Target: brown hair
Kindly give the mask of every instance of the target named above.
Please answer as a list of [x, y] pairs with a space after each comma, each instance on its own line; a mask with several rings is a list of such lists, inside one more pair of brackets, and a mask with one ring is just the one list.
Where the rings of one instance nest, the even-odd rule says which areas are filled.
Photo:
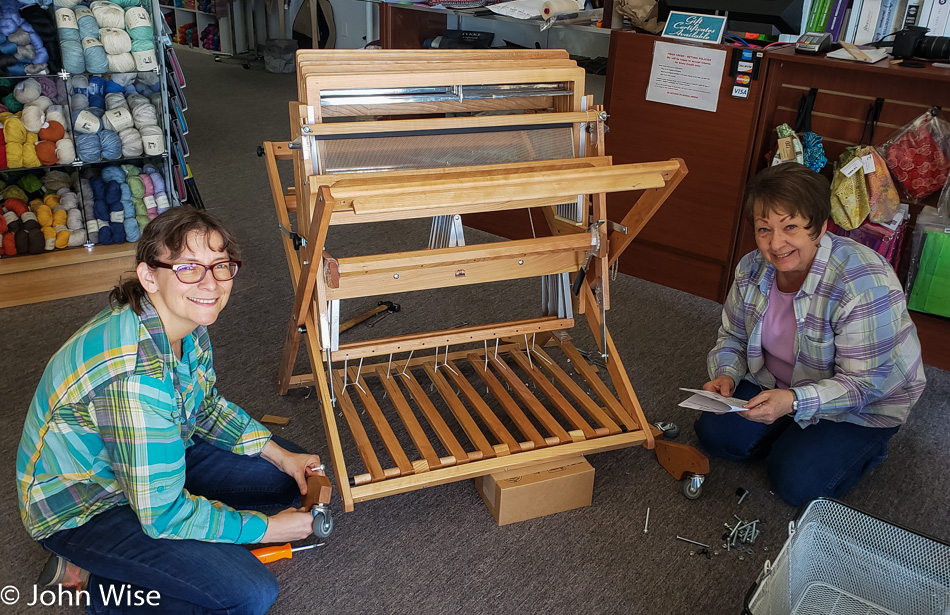
[[793, 216], [799, 215], [809, 221], [804, 228], [816, 239], [822, 226], [831, 215], [831, 194], [829, 182], [819, 174], [801, 164], [794, 162], [788, 162], [767, 168], [756, 175], [747, 183], [743, 199], [744, 214], [753, 225], [756, 217], [774, 212], [779, 212]]
[[[175, 261], [187, 247], [188, 236], [195, 231], [207, 237], [216, 233], [222, 238], [223, 243], [220, 249], [232, 260], [240, 260], [240, 248], [234, 235], [221, 221], [210, 213], [187, 206], [172, 207], [151, 220], [143, 230], [137, 245], [136, 256], [136, 268], [140, 262], [152, 266], [163, 258]], [[129, 305], [136, 313], [141, 314], [142, 300], [147, 294], [135, 271], [125, 273], [110, 293], [109, 300], [112, 305]]]

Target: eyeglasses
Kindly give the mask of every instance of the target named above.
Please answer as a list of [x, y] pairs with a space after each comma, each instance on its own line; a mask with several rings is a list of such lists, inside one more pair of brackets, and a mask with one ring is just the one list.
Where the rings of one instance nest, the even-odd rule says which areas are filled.
[[180, 282], [187, 284], [196, 284], [201, 282], [204, 278], [207, 272], [211, 271], [214, 279], [221, 282], [230, 280], [234, 278], [242, 264], [242, 261], [228, 261], [218, 262], [211, 265], [206, 265], [199, 263], [195, 263], [169, 264], [155, 261], [151, 266], [155, 267], [169, 269], [173, 271]]

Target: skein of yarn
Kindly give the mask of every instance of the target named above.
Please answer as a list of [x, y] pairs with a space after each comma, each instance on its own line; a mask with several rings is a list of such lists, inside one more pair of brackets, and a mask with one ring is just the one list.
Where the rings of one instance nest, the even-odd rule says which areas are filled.
[[108, 57], [102, 44], [99, 40], [91, 37], [82, 38], [82, 44], [86, 70], [95, 73], [104, 73], [109, 71], [109, 62]]
[[143, 143], [143, 147], [146, 154], [150, 156], [159, 155], [165, 152], [163, 133], [162, 129], [157, 126], [144, 126], [140, 130]]

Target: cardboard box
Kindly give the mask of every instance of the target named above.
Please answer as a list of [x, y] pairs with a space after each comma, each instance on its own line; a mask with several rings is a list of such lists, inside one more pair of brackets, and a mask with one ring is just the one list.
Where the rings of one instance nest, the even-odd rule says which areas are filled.
[[476, 487], [499, 526], [591, 505], [595, 469], [581, 456], [508, 471], [475, 478]]

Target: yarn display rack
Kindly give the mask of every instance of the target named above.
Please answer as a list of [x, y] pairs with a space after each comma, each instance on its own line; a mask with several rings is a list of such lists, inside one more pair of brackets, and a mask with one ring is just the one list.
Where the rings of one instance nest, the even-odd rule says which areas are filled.
[[158, 167], [147, 163], [141, 166], [129, 164], [82, 168], [68, 172], [62, 170], [28, 171], [0, 175], [0, 256], [6, 258], [19, 255], [35, 255], [69, 247], [118, 244], [137, 241], [143, 228], [157, 215], [171, 206], [164, 175]]
[[[166, 72], [167, 37], [162, 34], [163, 21], [158, 4], [145, 0], [39, 0], [39, 6], [0, 0], [0, 221], [0, 308], [107, 290], [118, 275], [132, 267], [136, 243], [145, 224], [167, 208], [180, 205], [185, 189], [179, 132], [171, 136], [170, 114], [176, 116], [176, 126], [183, 125], [182, 77]], [[173, 111], [169, 96], [171, 88], [178, 94]]]

